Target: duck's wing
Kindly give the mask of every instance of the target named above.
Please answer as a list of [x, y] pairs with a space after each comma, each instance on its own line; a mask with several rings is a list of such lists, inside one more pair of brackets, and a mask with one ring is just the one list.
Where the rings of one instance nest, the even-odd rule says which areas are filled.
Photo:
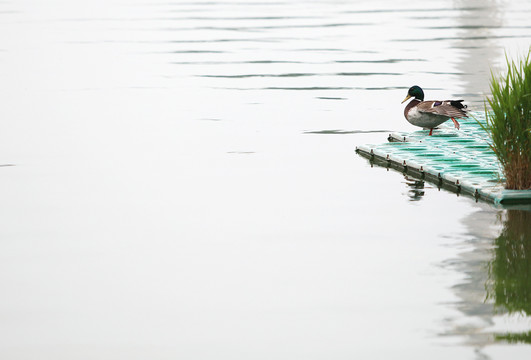
[[461, 118], [467, 116], [466, 111], [466, 106], [461, 103], [465, 100], [446, 100], [444, 101], [424, 101], [420, 103], [417, 107], [419, 112], [430, 113], [434, 114], [448, 117], [453, 118]]

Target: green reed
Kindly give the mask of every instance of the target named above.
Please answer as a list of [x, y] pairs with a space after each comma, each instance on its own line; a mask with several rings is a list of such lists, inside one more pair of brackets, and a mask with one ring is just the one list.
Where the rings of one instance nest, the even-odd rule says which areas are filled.
[[[485, 127], [491, 137], [491, 146], [501, 164], [506, 181], [505, 189], [531, 189], [531, 64], [530, 51], [526, 56], [517, 62], [511, 61], [506, 57], [508, 68], [507, 75], [498, 77], [492, 74], [490, 86], [492, 97], [487, 97], [485, 108], [487, 123]], [[487, 112], [487, 103], [491, 110]]]

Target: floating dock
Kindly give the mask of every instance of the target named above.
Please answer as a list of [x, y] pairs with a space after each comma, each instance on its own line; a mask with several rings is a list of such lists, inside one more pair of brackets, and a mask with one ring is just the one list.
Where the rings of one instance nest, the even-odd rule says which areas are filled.
[[369, 159], [371, 163], [401, 171], [419, 179], [427, 181], [454, 192], [470, 195], [476, 198], [497, 204], [509, 205], [516, 204], [531, 204], [531, 190], [505, 190], [503, 186], [503, 175], [498, 161], [488, 142], [488, 135], [477, 121], [485, 122], [484, 113], [471, 113], [474, 118], [460, 119], [461, 130], [444, 125], [434, 130], [432, 136], [428, 136], [429, 130], [421, 130], [411, 133], [393, 133], [389, 135], [388, 142], [380, 145], [363, 145], [356, 148], [357, 153]]

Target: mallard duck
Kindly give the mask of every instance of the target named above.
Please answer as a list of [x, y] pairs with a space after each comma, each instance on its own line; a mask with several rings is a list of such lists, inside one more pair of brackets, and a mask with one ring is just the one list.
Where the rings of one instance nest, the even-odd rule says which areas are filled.
[[408, 94], [402, 103], [413, 97], [413, 100], [410, 101], [405, 108], [404, 113], [405, 118], [413, 125], [425, 128], [426, 129], [430, 129], [429, 135], [431, 136], [433, 132], [433, 129], [451, 118], [457, 130], [460, 126], [456, 119], [467, 117], [466, 110], [466, 105], [461, 104], [464, 100], [425, 101], [424, 100], [424, 92], [420, 87], [415, 85], [408, 89]]

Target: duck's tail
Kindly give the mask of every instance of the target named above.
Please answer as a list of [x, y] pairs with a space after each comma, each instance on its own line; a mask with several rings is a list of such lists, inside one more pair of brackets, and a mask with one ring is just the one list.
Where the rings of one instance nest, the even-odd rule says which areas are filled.
[[462, 102], [465, 100], [448, 100], [444, 102], [447, 102], [453, 107], [459, 110], [459, 111], [465, 118], [467, 115], [467, 105], [462, 104]]

